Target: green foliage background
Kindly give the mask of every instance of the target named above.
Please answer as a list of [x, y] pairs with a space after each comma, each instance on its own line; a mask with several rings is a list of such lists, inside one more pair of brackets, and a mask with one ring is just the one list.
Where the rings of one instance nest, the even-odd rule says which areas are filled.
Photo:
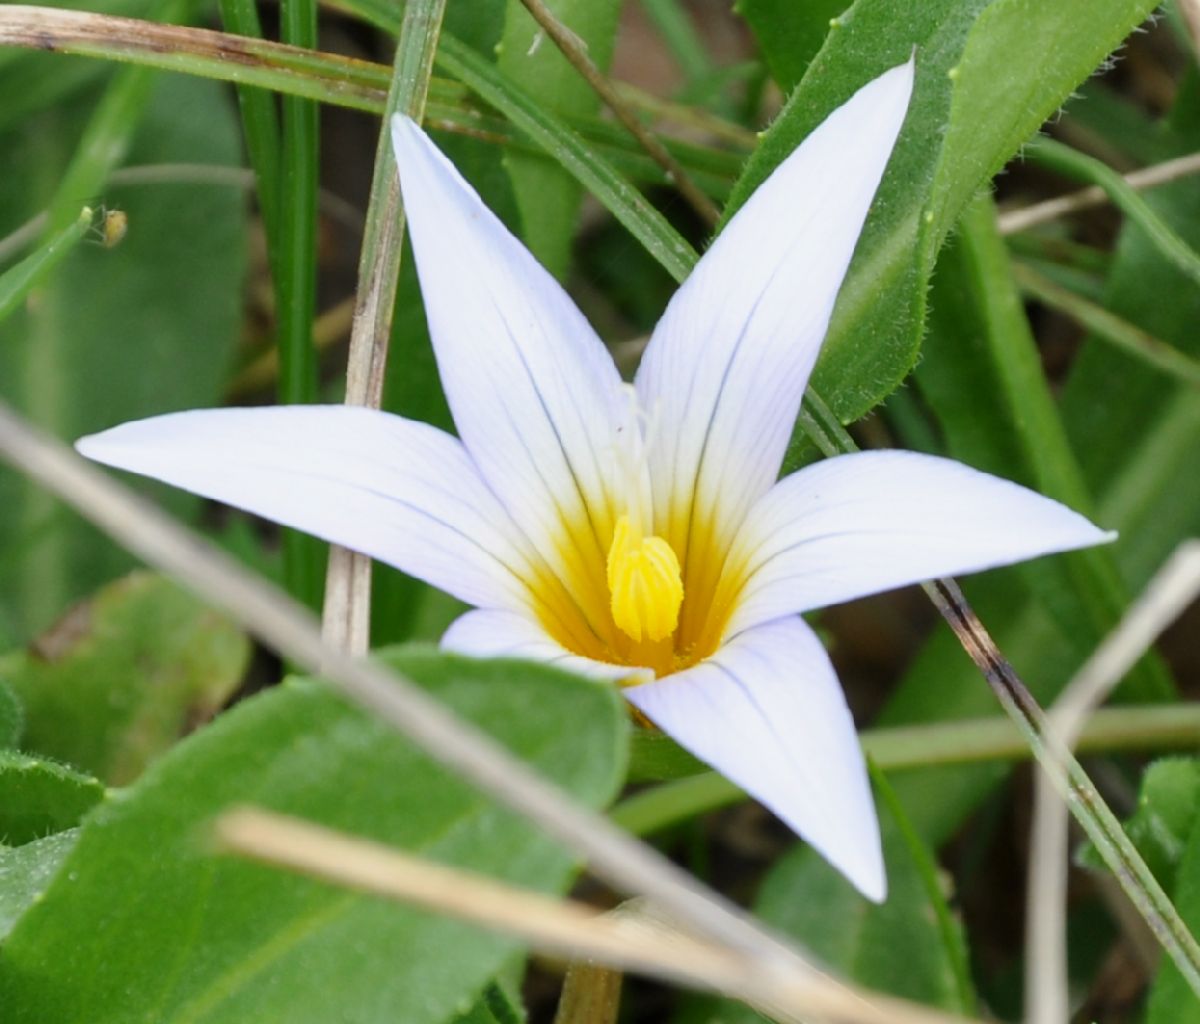
[[[1059, 221], [1012, 235], [1002, 231], [1002, 207], [1070, 186], [1040, 170], [1035, 135], [1046, 131], [1123, 169], [1200, 150], [1200, 94], [1194, 46], [1175, 10], [1149, 33], [1171, 85], [1159, 105], [1137, 98], [1137, 73], [1093, 75], [1156, 8], [1151, 0], [739, 0], [744, 61], [728, 66], [712, 58], [702, 23], [682, 0], [630, 0], [678, 69], [671, 151], [729, 216], [814, 126], [869, 79], [917, 53], [914, 105], [842, 292], [812, 387], [842, 424], [873, 414], [859, 436], [949, 455], [1052, 495], [1122, 533], [1118, 545], [989, 574], [966, 585], [973, 604], [1039, 700], [1051, 701], [1178, 542], [1200, 530], [1200, 404], [1193, 384], [1028, 300], [1021, 283], [1032, 269], [1196, 362], [1200, 357], [1200, 287], [1163, 246], [1157, 222], [1200, 249], [1200, 187], [1189, 177], [1146, 194], [1150, 218]], [[506, 1021], [523, 1017], [524, 951], [467, 927], [214, 855], [205, 840], [212, 818], [231, 805], [254, 801], [545, 892], [566, 892], [579, 868], [555, 845], [308, 680], [289, 679], [232, 624], [156, 576], [129, 574], [131, 558], [17, 475], [0, 469], [0, 725], [0, 1005], [5, 1022]], [[62, 440], [152, 413], [273, 397], [236, 392], [239, 371], [276, 347], [280, 296], [270, 276], [294, 271], [324, 309], [349, 293], [358, 236], [323, 208], [320, 246], [289, 248], [273, 220], [290, 159], [268, 94], [234, 95], [229, 68], [188, 54], [153, 59], [175, 71], [0, 48], [0, 310], [0, 397]], [[646, 332], [707, 239], [655, 166], [617, 126], [516, 0], [449, 0], [429, 110], [447, 150], [489, 203], [576, 294], [608, 340], [623, 343]], [[994, 935], [1012, 924], [991, 905], [1016, 870], [1004, 834], [1022, 800], [1008, 763], [929, 764], [877, 776], [892, 899], [869, 906], [810, 851], [769, 834], [747, 873], [725, 863], [745, 838], [735, 818], [702, 828], [703, 801], [653, 838], [849, 979], [950, 1011], [1017, 1016], [1019, 944]], [[539, 665], [469, 662], [427, 649], [458, 609], [453, 601], [387, 568], [376, 568], [374, 635], [389, 661], [591, 807], [608, 807], [628, 779], [698, 772], [674, 751], [669, 772], [628, 761], [629, 720], [615, 692]], [[1193, 812], [1199, 776], [1191, 758], [1141, 765], [1109, 755], [1103, 769], [1140, 794], [1129, 832], [1191, 925], [1200, 925], [1200, 837]], [[994, 701], [948, 630], [922, 627], [888, 664], [884, 695], [852, 693], [880, 725], [918, 728], [995, 714]], [[327, 103], [322, 128], [366, 142], [339, 164], [328, 142], [319, 170], [340, 187], [370, 166], [376, 128], [337, 106], [380, 111], [389, 72], [306, 54], [298, 71], [263, 67], [258, 84]], [[409, 255], [403, 257], [385, 405], [449, 428]], [[262, 572], [294, 582], [297, 558], [320, 562], [320, 549], [279, 545], [273, 533], [178, 493], [150, 487], [153, 497]], [[383, 0], [340, 0], [322, 13], [323, 44], [388, 62], [402, 12]], [[89, 11], [207, 25], [273, 15], [252, 4], [93, 0]], [[621, 49], [619, 0], [559, 0], [551, 5], [605, 69]], [[1086, 887], [1071, 920], [1076, 987], [1088, 991], [1118, 928]], [[1124, 705], [1177, 702], [1192, 692], [1178, 660], [1147, 655], [1118, 691]], [[1171, 967], [1143, 980], [1147, 1024], [1200, 1019], [1200, 1005]], [[83, 206], [126, 213], [129, 236], [111, 250], [74, 225]], [[679, 1021], [753, 1020], [747, 1008], [709, 999], [672, 1008]], [[311, 387], [338, 401], [341, 370], [328, 355]], [[865, 613], [858, 630], [833, 629], [835, 655], [879, 624]], [[816, 455], [798, 427], [789, 467]]]

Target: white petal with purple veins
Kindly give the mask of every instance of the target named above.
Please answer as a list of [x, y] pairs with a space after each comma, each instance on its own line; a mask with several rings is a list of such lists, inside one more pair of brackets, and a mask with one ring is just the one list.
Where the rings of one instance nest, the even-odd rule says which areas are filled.
[[617, 462], [615, 446], [627, 403], [616, 368], [604, 345], [561, 287], [483, 203], [473, 189], [413, 122], [397, 115], [391, 127], [418, 273], [441, 379], [461, 438], [490, 486], [549, 565], [554, 566], [570, 590], [577, 593], [585, 579], [603, 579], [603, 565], [615, 517], [609, 497]]
[[529, 554], [501, 504], [483, 483], [459, 441], [429, 425], [370, 410], [336, 405], [185, 411], [128, 423], [77, 441], [80, 454], [111, 466], [148, 476], [304, 531], [383, 561], [475, 605], [528, 607]]
[[729, 579], [722, 579], [723, 601], [744, 579], [726, 635], [781, 617], [940, 576], [968, 573], [1062, 551], [1091, 546], [1114, 538], [1068, 507], [1011, 482], [978, 471], [954, 461], [905, 451], [877, 451], [841, 456], [816, 463], [783, 480], [756, 505], [744, 524], [728, 563]]
[[866, 85], [818, 126], [754, 193], [725, 228], [670, 303], [647, 348], [636, 378], [639, 396], [656, 430], [650, 454], [658, 529], [687, 561], [687, 533], [694, 519], [704, 520], [720, 538], [734, 530], [749, 507], [775, 480], [847, 266], [906, 113], [913, 82], [912, 62], [892, 69]]
[[705, 662], [679, 674], [625, 690], [625, 696], [667, 734], [764, 804], [849, 878], [871, 900], [882, 901], [886, 888], [879, 830], [860, 746], [834, 670], [818, 638], [799, 617], [790, 617], [742, 633]]

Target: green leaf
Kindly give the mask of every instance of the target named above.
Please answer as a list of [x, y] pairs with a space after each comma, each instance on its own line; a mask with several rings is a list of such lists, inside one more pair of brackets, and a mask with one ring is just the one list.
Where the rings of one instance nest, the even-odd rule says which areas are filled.
[[[8, 937], [0, 967], [0, 1000], [7, 1024], [26, 1022], [186, 1024], [251, 1021], [436, 1024], [466, 1011], [515, 950], [510, 942], [425, 913], [215, 854], [205, 847], [205, 827], [225, 807], [248, 802], [307, 818], [536, 890], [560, 891], [572, 876], [571, 861], [560, 847], [441, 768], [399, 736], [310, 681], [296, 681], [245, 701], [171, 751], [132, 786], [88, 817], [78, 844], [54, 883]], [[458, 713], [492, 734], [586, 805], [608, 803], [623, 778], [628, 718], [617, 691], [539, 664], [474, 660], [411, 649], [394, 651], [387, 659]]]
[[0, 847], [0, 943], [4, 940], [25, 911], [38, 900], [73, 847], [79, 835], [79, 829], [71, 829], [12, 848]]
[[[115, 188], [76, 199], [126, 211], [129, 227], [127, 238], [114, 250], [86, 244], [74, 248], [33, 301], [0, 325], [0, 373], [6, 398], [41, 426], [65, 441], [134, 417], [216, 403], [239, 332], [245, 239], [244, 200], [228, 187], [159, 185]], [[44, 494], [8, 473], [0, 484], [0, 633], [24, 639], [49, 626], [69, 604], [130, 566], [132, 560]], [[236, 123], [219, 86], [172, 76], [158, 82], [127, 159], [133, 163], [239, 162]], [[48, 206], [91, 109], [77, 103], [32, 120], [0, 138], [5, 160], [0, 187], [0, 230], [19, 224]], [[196, 500], [177, 492], [163, 499], [176, 514], [197, 507]]]
[[[551, 158], [509, 150], [503, 160], [510, 176], [523, 226], [522, 238], [543, 265], [561, 279], [567, 271], [583, 193], [574, 178]], [[599, 104], [593, 91], [533, 19], [520, 0], [508, 0], [503, 35], [497, 48], [497, 69], [517, 86], [540, 98], [542, 103], [556, 114], [592, 114]], [[548, 0], [547, 7], [585, 44], [588, 56], [602, 70], [607, 68], [612, 56], [620, 4], [614, 0]]]
[[24, 711], [15, 693], [6, 680], [0, 677], [0, 750], [17, 747], [23, 734], [24, 726]]
[[917, 52], [918, 81], [908, 119], [840, 297], [812, 384], [844, 422], [855, 419], [893, 391], [916, 359], [924, 317], [926, 285], [939, 247], [965, 205], [1104, 58], [1155, 6], [1151, 0], [1067, 0], [1049, 5], [1029, 0], [932, 0], [919, 4], [898, 4], [893, 0], [859, 0], [839, 20], [780, 115], [748, 163], [726, 210], [731, 214], [824, 117], [869, 80]]
[[751, 29], [772, 76], [786, 94], [790, 92], [799, 82], [831, 31], [831, 22], [851, 6], [851, 0], [811, 0], [799, 4], [791, 0], [736, 0], [735, 10], [744, 17]]
[[[1198, 1024], [1200, 1020], [1200, 1002], [1172, 962], [1165, 958], [1152, 986], [1147, 1005], [1146, 1024]], [[1200, 825], [1193, 812], [1191, 825], [1178, 865], [1173, 900], [1187, 926], [1195, 933], [1200, 929]], [[1168, 812], [1172, 817], [1172, 827], [1179, 827], [1186, 815], [1186, 808], [1175, 806]], [[1173, 793], [1176, 803], [1182, 796], [1181, 792]], [[1174, 833], [1170, 838], [1177, 839], [1179, 833]], [[1186, 774], [1180, 781], [1186, 785]]]
[[46, 759], [12, 751], [0, 751], [0, 843], [16, 846], [74, 827], [86, 813], [103, 798], [106, 789], [98, 780]]
[[170, 581], [147, 573], [136, 573], [101, 590], [92, 600], [78, 607], [28, 653], [20, 652], [0, 661], [0, 674], [10, 681], [26, 707], [24, 747], [76, 765], [115, 785], [130, 781], [186, 731], [214, 715], [241, 681], [249, 655], [249, 642], [238, 629]]

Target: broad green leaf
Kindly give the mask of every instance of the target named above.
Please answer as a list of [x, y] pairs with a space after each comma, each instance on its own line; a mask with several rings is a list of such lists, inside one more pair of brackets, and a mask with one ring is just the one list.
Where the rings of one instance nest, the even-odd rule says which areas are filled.
[[142, 572], [111, 584], [74, 610], [30, 650], [0, 659], [0, 674], [12, 684], [24, 704], [26, 719], [23, 748], [69, 762], [115, 785], [129, 781], [188, 730], [211, 717], [227, 700], [241, 681], [249, 655], [249, 641], [232, 624], [168, 580]]
[[[767, 923], [797, 941], [823, 964], [865, 987], [959, 1013], [972, 1014], [973, 995], [970, 991], [961, 929], [948, 912], [936, 878], [933, 855], [914, 835], [886, 793], [878, 802], [888, 882], [888, 897], [882, 905], [869, 902], [807, 845], [797, 844], [778, 861], [767, 876], [754, 905], [755, 913]], [[744, 1024], [762, 1019], [748, 1008], [727, 1002], [721, 1015], [712, 1019], [723, 1024]]]
[[[503, 158], [511, 178], [523, 226], [522, 237], [533, 253], [555, 275], [563, 278], [568, 268], [582, 194], [578, 184], [565, 169], [547, 157], [510, 151]], [[541, 103], [557, 114], [591, 114], [599, 104], [593, 91], [545, 34], [519, 0], [508, 0], [503, 34], [497, 49], [497, 69], [517, 86], [540, 98]], [[612, 56], [620, 4], [615, 0], [549, 0], [547, 7], [582, 41], [591, 60], [603, 70], [607, 68]]]
[[12, 848], [0, 846], [0, 943], [4, 940], [24, 912], [41, 897], [54, 875], [73, 847], [79, 833], [79, 829], [71, 829]]
[[844, 422], [858, 417], [893, 390], [914, 364], [924, 320], [926, 286], [938, 249], [966, 203], [1153, 8], [1152, 0], [1067, 0], [1049, 5], [1030, 0], [933, 0], [915, 5], [887, 0], [858, 0], [837, 22], [794, 93], [752, 157], [726, 208], [731, 213], [824, 117], [870, 79], [908, 58], [915, 45], [918, 71], [916, 91], [905, 128], [840, 297], [813, 384]]
[[[213, 853], [205, 843], [205, 827], [221, 810], [236, 804], [255, 803], [538, 890], [559, 891], [571, 877], [571, 860], [560, 847], [438, 766], [401, 737], [340, 701], [320, 685], [301, 679], [246, 700], [172, 750], [127, 790], [88, 817], [77, 845], [43, 899], [27, 912], [7, 940], [0, 966], [0, 1000], [7, 1024], [53, 1020], [62, 1024], [211, 1024], [259, 1021], [438, 1024], [466, 1011], [515, 950], [511, 943], [455, 922]], [[628, 719], [617, 691], [538, 664], [464, 659], [421, 649], [400, 649], [387, 659], [455, 711], [489, 732], [584, 803], [598, 807], [611, 799], [623, 777]]]
[[15, 847], [77, 825], [84, 814], [104, 797], [104, 786], [98, 780], [46, 759], [16, 752], [0, 750], [0, 843]]
[[795, 87], [831, 31], [831, 23], [851, 6], [852, 0], [809, 0], [799, 4], [792, 0], [737, 0], [733, 8], [743, 16], [750, 26], [760, 50], [775, 80], [787, 94]]
[[[136, 417], [216, 403], [239, 330], [245, 238], [244, 197], [227, 187], [150, 185], [112, 189], [78, 199], [127, 212], [129, 228], [125, 241], [112, 250], [84, 243], [68, 256], [27, 307], [0, 324], [0, 379], [4, 397], [39, 425], [66, 440]], [[24, 639], [47, 626], [73, 601], [130, 566], [131, 558], [37, 490], [8, 473], [0, 475], [0, 632]], [[235, 165], [239, 159], [236, 125], [226, 96], [212, 84], [171, 76], [159, 80], [128, 157], [130, 163], [211, 162]], [[0, 233], [11, 230], [50, 203], [91, 107], [74, 104], [47, 113], [0, 137]], [[164, 500], [177, 514], [196, 507], [195, 500], [176, 492]]]
[[[1196, 820], [1197, 807], [1200, 802], [1200, 760], [1180, 757], [1160, 759], [1148, 767], [1141, 782], [1136, 810], [1125, 823], [1125, 827], [1141, 855], [1165, 889], [1171, 891], [1175, 886], [1176, 872]], [[1088, 842], [1080, 851], [1079, 859], [1089, 867], [1104, 869], [1103, 861]]]
[[[1146, 1024], [1198, 1024], [1200, 1020], [1200, 1002], [1172, 962], [1165, 958], [1150, 991], [1145, 1020]], [[1173, 895], [1173, 901], [1185, 924], [1195, 933], [1200, 930], [1200, 824], [1194, 817], [1178, 865]]]
[[19, 700], [12, 688], [5, 679], [0, 678], [0, 750], [18, 747], [24, 729], [24, 713]]

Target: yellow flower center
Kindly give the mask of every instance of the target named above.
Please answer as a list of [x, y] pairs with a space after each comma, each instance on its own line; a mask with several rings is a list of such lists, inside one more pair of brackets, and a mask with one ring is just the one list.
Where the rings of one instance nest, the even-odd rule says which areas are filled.
[[607, 559], [607, 577], [613, 621], [625, 634], [636, 642], [645, 640], [660, 641], [672, 635], [677, 626], [684, 593], [680, 563], [674, 551], [662, 537], [643, 535], [640, 525], [635, 525], [627, 514], [617, 521]]

